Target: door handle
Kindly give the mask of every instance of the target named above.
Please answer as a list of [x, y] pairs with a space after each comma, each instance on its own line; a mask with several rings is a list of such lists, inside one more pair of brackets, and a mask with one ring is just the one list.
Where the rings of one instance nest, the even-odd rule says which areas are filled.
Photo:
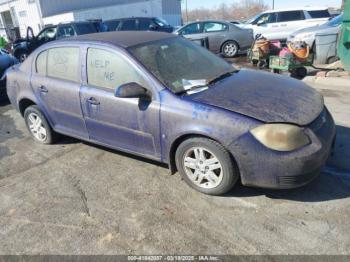
[[93, 97], [92, 97], [87, 100], [89, 104], [94, 105], [100, 105], [100, 102], [98, 101]]
[[48, 93], [48, 89], [44, 86], [40, 86], [39, 89], [40, 92], [43, 93]]

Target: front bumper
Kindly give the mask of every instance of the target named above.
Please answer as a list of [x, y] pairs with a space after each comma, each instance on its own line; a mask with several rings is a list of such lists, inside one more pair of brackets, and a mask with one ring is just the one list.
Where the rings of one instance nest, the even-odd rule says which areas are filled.
[[324, 110], [317, 119], [304, 129], [310, 138], [311, 143], [303, 148], [290, 152], [279, 152], [267, 148], [259, 142], [249, 133], [246, 134], [230, 145], [229, 149], [234, 156], [240, 170], [242, 184], [249, 186], [277, 189], [288, 189], [302, 186], [308, 183], [318, 176], [326, 162], [331, 152], [335, 140], [336, 130], [334, 122], [327, 109]]

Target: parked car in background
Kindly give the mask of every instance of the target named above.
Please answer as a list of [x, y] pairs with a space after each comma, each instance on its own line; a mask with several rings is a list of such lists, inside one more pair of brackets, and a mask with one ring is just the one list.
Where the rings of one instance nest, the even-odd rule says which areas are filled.
[[250, 28], [254, 30], [255, 36], [259, 34], [270, 40], [286, 40], [291, 34], [300, 29], [325, 23], [325, 22], [331, 18], [331, 16], [328, 9], [312, 8], [307, 8], [305, 9], [288, 9], [267, 11], [259, 14], [245, 23], [240, 26], [243, 28]]
[[107, 28], [107, 31], [158, 31], [171, 33], [175, 29], [164, 20], [160, 18], [152, 17], [135, 17], [131, 18], [126, 18], [103, 21]]
[[237, 25], [241, 24], [241, 22], [237, 20], [230, 20], [232, 21], [228, 21], [231, 23]]
[[343, 15], [338, 15], [338, 16], [334, 18], [323, 24], [305, 28], [297, 31], [290, 35], [288, 39], [288, 41], [305, 41], [310, 47], [314, 47], [316, 36], [318, 34], [337, 34], [340, 32], [341, 26], [343, 19]]
[[14, 56], [21, 62], [23, 62], [31, 52], [40, 46], [46, 43], [51, 41], [68, 37], [86, 34], [94, 33], [98, 32], [98, 27], [96, 26], [96, 22], [70, 22], [72, 23], [67, 23], [50, 26], [45, 28], [36, 36], [34, 36], [32, 28], [28, 27], [27, 31], [27, 35], [25, 39], [18, 40], [13, 44], [12, 49]]
[[229, 22], [210, 20], [205, 21], [199, 21], [188, 24], [175, 31], [175, 33], [188, 39], [194, 41], [198, 41], [204, 39], [208, 39], [208, 46], [209, 50], [215, 53], [222, 53], [225, 57], [230, 58], [235, 57], [239, 52], [243, 52], [250, 48], [252, 44], [253, 40], [253, 30], [249, 29], [243, 29]]
[[2, 100], [7, 97], [6, 92], [6, 73], [5, 75], [6, 70], [10, 68], [12, 66], [18, 63], [18, 61], [14, 56], [10, 55], [8, 51], [4, 49], [1, 48], [0, 51], [0, 100]]
[[75, 37], [47, 44], [39, 48], [21, 65], [11, 69], [7, 74], [7, 92], [11, 102], [24, 118], [29, 132], [38, 143], [53, 144], [58, 132], [108, 147], [167, 163], [174, 173], [177, 169], [185, 181], [196, 190], [210, 195], [220, 195], [229, 192], [239, 180], [245, 185], [281, 189], [301, 186], [311, 181], [319, 174], [331, 151], [336, 131], [334, 121], [324, 104], [322, 96], [303, 82], [268, 73], [245, 69], [239, 70], [226, 61], [194, 43], [172, 34], [153, 32], [109, 32]]

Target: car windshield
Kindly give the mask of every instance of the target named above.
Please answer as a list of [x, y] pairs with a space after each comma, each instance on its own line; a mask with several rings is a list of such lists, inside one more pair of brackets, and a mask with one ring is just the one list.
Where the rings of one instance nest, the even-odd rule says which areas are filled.
[[251, 24], [257, 20], [260, 16], [262, 14], [259, 14], [251, 18], [244, 22], [246, 24]]
[[214, 80], [234, 72], [236, 69], [224, 60], [213, 54], [199, 45], [191, 42], [180, 37], [174, 37], [144, 44], [129, 48], [130, 53], [139, 61], [156, 77], [173, 92], [178, 94], [187, 92], [194, 88], [207, 87]]
[[335, 17], [328, 22], [327, 23], [328, 26], [332, 26], [334, 27], [338, 26], [342, 23], [343, 19], [343, 15], [339, 15]]
[[165, 26], [169, 26], [169, 24], [163, 19], [159, 18], [155, 18], [154, 20], [156, 24], [158, 24], [160, 26], [164, 27]]

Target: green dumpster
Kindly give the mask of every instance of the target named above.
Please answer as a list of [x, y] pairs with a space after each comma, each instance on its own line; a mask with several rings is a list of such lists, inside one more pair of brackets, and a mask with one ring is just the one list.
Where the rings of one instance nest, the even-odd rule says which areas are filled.
[[350, 0], [346, 0], [345, 3], [342, 29], [338, 45], [338, 55], [346, 69], [350, 71]]

